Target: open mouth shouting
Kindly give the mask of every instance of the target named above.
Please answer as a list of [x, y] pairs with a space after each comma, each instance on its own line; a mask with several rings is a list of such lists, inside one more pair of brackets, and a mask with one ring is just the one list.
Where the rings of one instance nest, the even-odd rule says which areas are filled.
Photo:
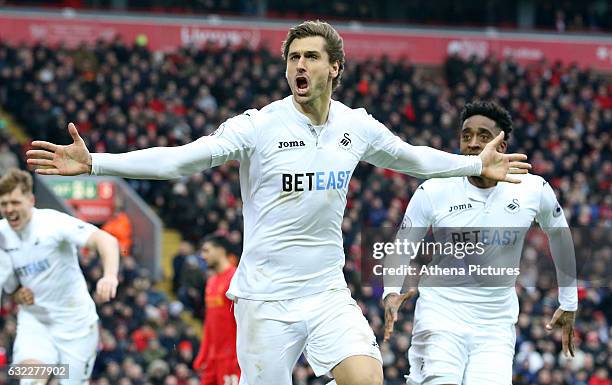
[[9, 214], [6, 217], [7, 220], [9, 224], [12, 228], [16, 228], [19, 225], [20, 221], [20, 217], [18, 213], [16, 212]]
[[303, 75], [299, 75], [297, 76], [296, 77], [296, 93], [301, 96], [307, 94], [309, 90], [309, 81], [307, 77]]

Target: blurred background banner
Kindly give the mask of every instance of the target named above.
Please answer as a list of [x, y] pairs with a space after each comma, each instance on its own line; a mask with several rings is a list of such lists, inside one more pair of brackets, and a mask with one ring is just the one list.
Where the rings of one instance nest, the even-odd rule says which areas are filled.
[[[224, 20], [214, 17], [201, 17], [119, 16], [106, 13], [45, 11], [3, 10], [0, 14], [0, 35], [6, 42], [31, 44], [41, 42], [53, 45], [61, 43], [70, 48], [83, 43], [93, 43], [99, 40], [109, 41], [119, 36], [125, 41], [134, 41], [148, 46], [150, 50], [172, 51], [182, 46], [192, 45], [197, 47], [208, 44], [224, 47], [228, 46], [256, 48], [263, 46], [271, 47], [274, 52], [284, 39], [292, 21], [269, 21], [232, 19]], [[442, 65], [449, 54], [459, 54], [462, 58], [494, 56], [513, 59], [522, 64], [546, 59], [550, 62], [562, 61], [605, 71], [612, 71], [612, 37], [604, 35], [583, 34], [561, 35], [554, 33], [530, 33], [502, 32], [492, 29], [483, 30], [467, 29], [455, 30], [448, 28], [388, 28], [339, 23], [335, 25], [343, 37], [347, 58], [362, 59], [384, 56], [394, 59], [407, 59], [416, 64]]]

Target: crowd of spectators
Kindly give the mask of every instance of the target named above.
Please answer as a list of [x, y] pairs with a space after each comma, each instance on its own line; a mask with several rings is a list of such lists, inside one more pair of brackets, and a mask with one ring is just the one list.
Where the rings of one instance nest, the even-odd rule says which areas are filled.
[[[172, 54], [150, 52], [143, 46], [128, 46], [120, 40], [72, 50], [41, 45], [13, 47], [0, 43], [0, 104], [22, 122], [32, 137], [67, 143], [66, 124], [73, 120], [92, 151], [121, 152], [158, 145], [179, 145], [211, 133], [224, 120], [249, 108], [259, 108], [289, 94], [280, 55], [265, 50], [229, 49], [212, 45], [183, 48]], [[612, 128], [612, 90], [610, 81], [592, 71], [544, 61], [526, 66], [492, 57], [481, 61], [450, 57], [442, 72], [418, 68], [405, 61], [393, 62], [383, 59], [347, 63], [341, 85], [333, 97], [354, 108], [364, 107], [405, 141], [455, 152], [458, 147], [458, 114], [465, 103], [474, 99], [494, 99], [511, 111], [515, 128], [510, 139], [510, 151], [528, 153], [534, 172], [550, 181], [572, 226], [609, 229], [612, 218], [610, 135]], [[190, 358], [197, 341], [192, 330], [177, 319], [180, 303], [169, 304], [160, 293], [153, 290], [146, 275], [133, 274], [128, 280], [124, 261], [124, 286], [118, 300], [101, 306], [103, 350], [96, 365], [97, 384], [188, 384]], [[547, 280], [521, 281], [517, 286], [521, 307], [518, 325], [514, 384], [549, 384], [596, 385], [611, 384], [606, 368], [612, 367], [612, 296], [608, 274], [598, 286], [591, 283], [580, 289], [580, 312], [576, 326], [577, 357], [569, 362], [560, 355], [560, 333], [546, 334], [543, 327], [556, 307], [556, 290]], [[166, 224], [177, 228], [192, 245], [209, 232], [227, 236], [240, 256], [242, 217], [237, 164], [232, 163], [175, 181], [132, 181], [128, 182], [158, 211]], [[350, 183], [345, 217], [342, 226], [347, 261], [344, 275], [377, 336], [382, 336], [383, 317], [378, 290], [360, 283], [360, 233], [370, 227], [398, 226], [409, 198], [420, 182], [416, 179], [360, 163]], [[391, 342], [381, 344], [387, 385], [401, 384], [408, 369], [406, 354], [412, 326], [413, 302], [407, 304]], [[322, 383], [301, 359], [294, 373], [294, 382], [301, 385]], [[200, 312], [182, 281], [178, 276], [174, 286], [187, 308]], [[187, 246], [178, 253], [182, 272], [195, 252]], [[10, 346], [11, 319], [3, 324], [1, 346]], [[536, 259], [545, 253], [545, 247], [529, 246], [525, 253]], [[611, 259], [609, 248], [598, 255], [607, 267]], [[196, 261], [194, 271], [202, 269]]]
[[5, 123], [0, 120], [0, 175], [2, 175], [11, 168], [18, 167], [23, 167], [25, 163], [22, 156], [22, 147], [13, 136], [9, 134], [4, 125]]

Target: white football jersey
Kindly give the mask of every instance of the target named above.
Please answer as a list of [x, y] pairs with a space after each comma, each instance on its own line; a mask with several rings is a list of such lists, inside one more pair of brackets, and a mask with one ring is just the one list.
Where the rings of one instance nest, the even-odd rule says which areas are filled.
[[[2, 298], [2, 292], [5, 285], [9, 285], [10, 288], [10, 280], [13, 274], [12, 263], [9, 255], [0, 247], [0, 301]], [[0, 233], [0, 246], [3, 242], [2, 236]], [[7, 290], [8, 294], [12, 293]]]
[[[77, 337], [88, 332], [88, 326], [98, 319], [94, 303], [87, 289], [86, 283], [78, 262], [77, 248], [84, 246], [91, 235], [98, 230], [95, 226], [63, 213], [54, 210], [33, 208], [32, 219], [21, 232], [15, 232], [4, 219], [0, 221], [0, 232], [3, 236], [4, 244], [0, 246], [10, 258], [14, 277], [19, 284], [32, 290], [34, 295], [34, 304], [29, 306], [20, 306], [18, 321], [22, 318], [33, 317], [48, 327], [50, 332], [65, 338]], [[7, 291], [13, 291], [16, 287], [7, 287]], [[21, 315], [27, 312], [27, 316]]]
[[[475, 243], [481, 241], [490, 246], [488, 258], [489, 266], [518, 267], [523, 247], [524, 235], [535, 219], [544, 230], [552, 228], [569, 227], [552, 189], [544, 179], [535, 175], [514, 175], [523, 182], [519, 184], [500, 183], [489, 189], [481, 189], [474, 186], [464, 177], [428, 180], [419, 187], [410, 201], [404, 217], [403, 227], [410, 227], [421, 235], [411, 233], [410, 238], [422, 238], [430, 225], [437, 242], [458, 241]], [[507, 272], [501, 273], [496, 283], [504, 282], [497, 287], [477, 286], [489, 277], [472, 278], [479, 275], [475, 270], [472, 277], [453, 275], [453, 285], [441, 286], [437, 280], [450, 278], [430, 275], [420, 275], [419, 290], [419, 301], [435, 304], [438, 298], [446, 299], [445, 303], [456, 303], [475, 319], [485, 323], [503, 321], [516, 322], [519, 309], [515, 286], [516, 275]], [[574, 310], [577, 306], [577, 294], [575, 287], [564, 291], [559, 300], [566, 310]], [[461, 260], [451, 256], [447, 256], [451, 261], [445, 265], [467, 266]], [[434, 257], [434, 262], [441, 262], [440, 258]], [[462, 282], [455, 287], [454, 282]]]
[[[362, 109], [354, 110], [332, 99], [327, 123], [318, 131], [312, 126], [308, 118], [297, 110], [290, 95], [259, 110], [251, 110], [222, 124], [214, 134], [212, 166], [217, 166], [231, 160], [240, 160], [240, 176], [244, 221], [244, 247], [241, 260], [227, 295], [260, 300], [280, 300], [301, 297], [326, 290], [347, 287], [343, 275], [344, 257], [341, 228], [350, 178], [359, 161], [365, 161], [381, 167], [393, 167], [399, 152], [410, 148], [416, 154], [418, 148], [405, 143]], [[463, 173], [475, 172], [479, 161], [465, 158]], [[419, 168], [415, 160], [414, 169]], [[457, 161], [457, 168], [463, 165]]]
[[234, 160], [240, 161], [240, 179], [244, 221], [244, 246], [240, 263], [231, 283], [227, 296], [261, 300], [285, 300], [346, 287], [342, 270], [344, 259], [341, 226], [350, 178], [359, 160], [424, 178], [469, 175], [481, 175], [482, 163], [479, 157], [454, 155], [423, 146], [413, 146], [404, 142], [362, 109], [352, 109], [337, 101], [331, 101], [328, 119], [324, 125], [315, 127], [305, 115], [299, 112], [290, 96], [257, 110], [250, 110], [223, 123], [212, 135], [178, 147], [158, 147], [121, 154], [92, 154], [92, 174], [139, 178], [168, 179], [190, 174]]

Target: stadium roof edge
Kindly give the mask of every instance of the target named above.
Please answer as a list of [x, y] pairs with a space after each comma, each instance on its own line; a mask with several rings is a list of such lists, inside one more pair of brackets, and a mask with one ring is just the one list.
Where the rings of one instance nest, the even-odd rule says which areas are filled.
[[[79, 11], [69, 8], [62, 10], [52, 10], [24, 7], [5, 7], [0, 10], [0, 15], [5, 16], [38, 17], [45, 18], [51, 16], [69, 19], [104, 19], [135, 23], [153, 21], [160, 24], [182, 22], [214, 26], [237, 26], [254, 25], [262, 27], [284, 30], [304, 20], [277, 20], [264, 18], [219, 16], [215, 14], [196, 16], [188, 16], [176, 15], [172, 16], [131, 12], [127, 14], [116, 11]], [[585, 33], [577, 32], [567, 32], [563, 33], [536, 31], [531, 32], [500, 30], [495, 27], [481, 28], [453, 28], [445, 26], [434, 27], [418, 26], [410, 26], [394, 24], [364, 23], [356, 22], [333, 22], [334, 27], [341, 31], [346, 30], [373, 33], [402, 33], [434, 35], [438, 33], [442, 35], [457, 33], [479, 37], [514, 39], [525, 39], [545, 41], [566, 41], [570, 42], [591, 41], [598, 41], [602, 43], [612, 43], [612, 33], [594, 32]]]

